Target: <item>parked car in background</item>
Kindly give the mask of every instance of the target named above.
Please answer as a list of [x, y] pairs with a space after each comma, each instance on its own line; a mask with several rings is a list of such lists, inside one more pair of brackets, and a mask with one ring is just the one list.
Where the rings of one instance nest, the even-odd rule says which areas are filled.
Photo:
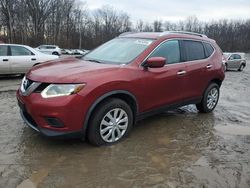
[[76, 55], [85, 55], [88, 51], [77, 49], [72, 49], [73, 54]]
[[83, 138], [87, 137], [90, 142], [95, 145], [112, 144], [127, 136], [133, 125], [139, 119], [170, 109], [189, 104], [196, 104], [197, 109], [201, 112], [206, 113], [213, 111], [219, 101], [220, 87], [224, 79], [223, 53], [215, 41], [201, 34], [185, 32], [153, 32], [151, 33], [138, 33], [124, 34], [100, 46], [81, 58], [69, 58], [58, 63], [50, 63], [33, 68], [27, 73], [22, 82], [21, 86], [16, 93], [21, 115], [26, 124], [41, 134], [48, 136], [77, 135]]
[[41, 45], [36, 48], [36, 49], [43, 53], [49, 54], [56, 55], [60, 56], [62, 54], [61, 50], [58, 46], [54, 45]]
[[54, 55], [48, 55], [40, 52], [36, 50], [35, 49], [25, 45], [9, 44], [0, 44], [0, 74], [23, 74], [27, 72], [30, 68], [36, 65], [43, 63], [47, 61], [53, 60], [58, 58], [58, 56]]
[[225, 68], [226, 70], [235, 69], [239, 71], [242, 71], [246, 66], [246, 64], [245, 53], [229, 53], [225, 52], [224, 54], [223, 52], [225, 59], [226, 57]]
[[67, 49], [61, 49], [61, 53], [64, 54], [68, 55], [72, 55], [73, 53], [71, 50]]

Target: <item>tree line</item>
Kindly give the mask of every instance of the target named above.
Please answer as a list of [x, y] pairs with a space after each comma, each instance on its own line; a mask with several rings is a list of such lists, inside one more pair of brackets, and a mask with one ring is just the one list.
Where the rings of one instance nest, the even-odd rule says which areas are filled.
[[41, 44], [54, 44], [58, 45], [62, 48], [78, 48], [91, 49], [117, 36], [122, 33], [131, 31], [135, 32], [139, 31], [150, 32], [154, 31], [158, 32], [171, 30], [175, 31], [180, 30], [202, 33], [211, 38], [215, 39], [220, 46], [225, 51], [239, 51], [250, 52], [250, 19], [244, 20], [228, 20], [226, 19], [208, 22], [204, 22], [200, 21], [194, 16], [189, 17], [183, 21], [174, 22], [157, 20], [151, 23], [143, 20], [132, 22], [130, 15], [124, 11], [117, 10], [110, 6], [104, 6], [95, 10], [89, 10], [86, 4], [79, 0], [0, 0], [0, 41], [12, 43], [26, 44], [35, 47]]

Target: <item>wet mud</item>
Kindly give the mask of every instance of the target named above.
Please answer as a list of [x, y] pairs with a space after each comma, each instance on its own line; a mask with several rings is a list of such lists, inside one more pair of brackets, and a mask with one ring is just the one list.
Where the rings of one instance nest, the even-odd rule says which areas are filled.
[[23, 123], [20, 116], [15, 97], [15, 90], [20, 82], [21, 78], [0, 78], [0, 188], [35, 188], [39, 188], [98, 187], [102, 188], [131, 187], [155, 187], [159, 188], [192, 187], [232, 187], [246, 188], [250, 187], [250, 64], [248, 60], [248, 67], [242, 72], [232, 71], [226, 72], [226, 78], [221, 88], [221, 96], [217, 107], [213, 113], [207, 114], [198, 113], [194, 105], [189, 105], [173, 111], [163, 113], [139, 122], [135, 125], [129, 137], [120, 143], [107, 147], [94, 147], [85, 142], [77, 140], [59, 140], [45, 138], [37, 134]]

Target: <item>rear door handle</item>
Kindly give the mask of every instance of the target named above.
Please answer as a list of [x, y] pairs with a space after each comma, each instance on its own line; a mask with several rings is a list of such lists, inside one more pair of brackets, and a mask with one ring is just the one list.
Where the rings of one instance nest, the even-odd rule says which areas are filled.
[[33, 61], [34, 61], [37, 59], [35, 58], [30, 59]]
[[180, 70], [182, 71], [178, 71], [177, 74], [179, 76], [181, 76], [186, 74], [186, 71]]
[[8, 59], [3, 59], [3, 61], [8, 61]]
[[209, 64], [205, 67], [208, 69], [210, 69], [214, 66], [210, 64]]

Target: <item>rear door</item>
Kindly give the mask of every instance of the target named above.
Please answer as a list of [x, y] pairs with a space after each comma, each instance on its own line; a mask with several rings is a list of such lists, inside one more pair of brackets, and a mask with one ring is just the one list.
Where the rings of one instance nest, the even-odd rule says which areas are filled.
[[232, 54], [228, 59], [227, 64], [228, 68], [235, 68], [238, 66], [236, 66], [237, 64], [237, 60], [235, 58], [235, 54]]
[[6, 45], [0, 45], [0, 74], [10, 74], [11, 72], [10, 66], [9, 53], [9, 49], [7, 48], [10, 48]]
[[159, 107], [166, 106], [182, 101], [183, 97], [183, 87], [185, 78], [186, 68], [185, 63], [181, 62], [181, 56], [179, 42], [178, 40], [170, 40], [161, 44], [153, 51], [149, 57], [163, 57], [167, 59], [166, 65], [161, 68], [148, 68], [148, 70], [143, 72], [143, 77], [144, 77], [142, 85], [143, 85], [142, 97], [139, 97], [142, 99], [143, 109], [147, 110], [151, 110]]
[[32, 52], [28, 49], [22, 46], [16, 46], [12, 45], [14, 46], [10, 46], [11, 53], [10, 60], [11, 71], [13, 74], [18, 73], [26, 73], [33, 65], [37, 63], [37, 59], [34, 53]]
[[241, 55], [237, 54], [234, 54], [234, 62], [235, 60], [234, 67], [232, 68], [237, 68], [237, 70], [240, 66], [242, 61], [242, 59]]
[[[202, 96], [204, 90], [209, 82], [211, 78], [211, 74], [210, 73], [213, 69], [213, 60], [208, 56], [203, 43], [204, 42], [192, 40], [183, 40], [181, 43], [184, 53], [184, 57], [187, 69], [187, 78], [185, 81], [184, 91], [183, 92], [187, 100], [197, 99], [198, 97]], [[212, 48], [210, 52], [209, 56], [212, 54], [214, 49], [211, 47]]]

